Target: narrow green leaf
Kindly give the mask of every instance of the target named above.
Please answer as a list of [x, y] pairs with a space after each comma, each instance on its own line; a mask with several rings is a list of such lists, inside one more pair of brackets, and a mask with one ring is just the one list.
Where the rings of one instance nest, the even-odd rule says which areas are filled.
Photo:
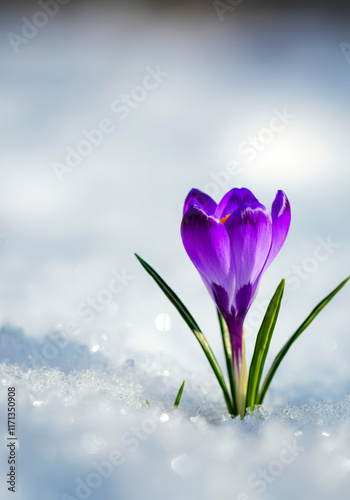
[[249, 373], [247, 393], [246, 407], [253, 408], [256, 403], [262, 375], [264, 368], [266, 358], [278, 316], [284, 291], [285, 281], [283, 278], [273, 296], [267, 309], [257, 336], [255, 347], [250, 367]]
[[179, 390], [174, 403], [173, 407], [175, 410], [178, 406], [180, 402], [183, 391], [184, 390], [185, 380], [184, 380]]
[[170, 301], [171, 301], [185, 321], [191, 330], [201, 331], [198, 325], [192, 316], [182, 302], [169, 286], [165, 282], [153, 268], [148, 264], [139, 256], [135, 253], [136, 257], [147, 272], [156, 282]]
[[267, 375], [259, 395], [258, 402], [260, 405], [263, 402], [265, 395], [276, 372], [280, 364], [290, 348], [295, 341], [308, 326], [319, 313], [330, 301], [343, 287], [347, 282], [350, 278], [350, 275], [324, 299], [315, 307], [311, 313], [302, 324], [291, 337], [283, 347], [278, 354], [275, 359]]
[[226, 323], [224, 319], [217, 308], [217, 313], [219, 321], [222, 337], [225, 356], [228, 375], [230, 384], [231, 394], [234, 412], [236, 415], [236, 410], [237, 406], [235, 402], [236, 397], [234, 379], [232, 357], [232, 349], [230, 335]]
[[223, 392], [228, 411], [233, 415], [233, 406], [225, 382], [223, 375], [214, 354], [211, 349], [207, 340], [194, 319], [188, 310], [179, 298], [151, 266], [145, 262], [142, 258], [135, 253], [136, 257], [147, 272], [151, 276], [178, 311], [196, 337], [202, 348], [211, 366]]
[[147, 407], [151, 407], [150, 406], [148, 399], [146, 397], [145, 403]]

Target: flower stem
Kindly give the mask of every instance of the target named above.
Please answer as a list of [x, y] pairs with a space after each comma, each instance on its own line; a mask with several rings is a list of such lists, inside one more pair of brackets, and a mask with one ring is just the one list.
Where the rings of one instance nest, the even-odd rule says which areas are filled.
[[232, 349], [230, 336], [228, 328], [226, 323], [224, 319], [217, 308], [217, 313], [223, 342], [223, 346], [225, 355], [227, 370], [228, 373], [231, 392], [232, 402], [232, 410], [234, 415], [238, 415], [237, 414], [235, 399], [235, 387], [233, 370], [232, 355]]
[[235, 397], [236, 407], [238, 414], [240, 414], [242, 419], [244, 418], [246, 411], [246, 404], [247, 384], [248, 380], [247, 373], [246, 357], [245, 348], [245, 341], [242, 335], [242, 349], [241, 354], [237, 359], [235, 355], [233, 357], [233, 368], [235, 384]]

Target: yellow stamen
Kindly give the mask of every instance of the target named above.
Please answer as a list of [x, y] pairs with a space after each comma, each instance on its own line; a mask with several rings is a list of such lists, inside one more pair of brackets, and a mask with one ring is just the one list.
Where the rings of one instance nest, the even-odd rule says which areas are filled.
[[229, 214], [223, 218], [220, 219], [221, 223], [223, 223], [224, 224], [228, 218], [229, 218], [231, 214]]

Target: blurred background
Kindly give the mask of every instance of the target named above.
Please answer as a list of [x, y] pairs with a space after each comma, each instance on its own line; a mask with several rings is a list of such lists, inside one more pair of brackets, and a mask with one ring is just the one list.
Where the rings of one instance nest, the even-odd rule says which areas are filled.
[[[271, 350], [275, 353], [316, 303], [349, 274], [349, 146], [350, 62], [349, 1], [309, 2], [208, 1], [92, 2], [41, 0], [2, 5], [1, 28], [0, 138], [1, 144], [0, 217], [0, 318], [3, 331], [21, 331], [22, 339], [37, 339], [42, 366], [48, 358], [46, 346], [53, 334], [79, 343], [117, 364], [136, 351], [171, 355], [188, 368], [206, 372], [206, 361], [188, 328], [134, 258], [135, 250], [156, 269], [181, 297], [205, 332], [222, 362], [223, 358], [213, 304], [183, 248], [179, 231], [182, 203], [192, 186], [210, 193], [218, 201], [233, 186], [250, 188], [263, 204], [270, 206], [279, 188], [287, 192], [293, 211], [292, 227], [283, 250], [265, 276], [246, 325], [248, 355], [267, 302], [283, 275], [288, 279], [284, 304]], [[349, 391], [349, 289], [344, 289], [289, 354], [271, 394], [288, 382], [291, 403], [326, 396], [337, 399]]]

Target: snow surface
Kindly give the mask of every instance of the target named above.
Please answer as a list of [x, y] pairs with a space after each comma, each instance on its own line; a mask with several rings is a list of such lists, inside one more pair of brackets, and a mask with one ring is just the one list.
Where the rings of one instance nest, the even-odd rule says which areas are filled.
[[[8, 43], [7, 32], [21, 33], [21, 8], [1, 17], [1, 159], [0, 206], [0, 469], [0, 498], [22, 500], [140, 500], [349, 499], [350, 484], [349, 284], [326, 308], [288, 354], [275, 379], [262, 407], [242, 420], [227, 417], [221, 393], [199, 346], [183, 321], [133, 257], [135, 250], [157, 270], [182, 298], [202, 328], [223, 367], [224, 359], [213, 304], [182, 246], [179, 230], [183, 200], [191, 188], [215, 188], [217, 201], [232, 186], [247, 186], [269, 207], [278, 189], [286, 191], [292, 205], [292, 227], [284, 248], [263, 279], [259, 293], [246, 321], [248, 359], [265, 306], [283, 275], [287, 278], [284, 299], [267, 364], [319, 300], [349, 274], [348, 190], [350, 181], [348, 124], [350, 65], [339, 44], [349, 42], [348, 18], [320, 12], [251, 12], [245, 1], [221, 23], [211, 6], [205, 13], [200, 8], [169, 16], [140, 11], [109, 11], [71, 2], [16, 54]], [[53, 171], [52, 162], [65, 162], [66, 148], [78, 146], [83, 130], [94, 128], [107, 116], [115, 123], [115, 130], [60, 184]], [[9, 386], [17, 386], [18, 489], [15, 495], [6, 491], [6, 393]], [[111, 110], [111, 102], [141, 84], [148, 66], [158, 66], [170, 76], [122, 122]], [[237, 151], [241, 142], [265, 128], [277, 110], [285, 109], [296, 117], [251, 163]], [[104, 297], [113, 275], [124, 272], [129, 276], [120, 291], [89, 320], [81, 312], [91, 298]], [[183, 379], [187, 380], [179, 409], [173, 412], [172, 404]], [[243, 167], [238, 175], [229, 175], [226, 168], [235, 160]], [[26, 16], [33, 16], [35, 10], [29, 6]]]
[[[191, 500], [195, 498], [228, 500], [269, 499], [329, 499], [333, 494], [338, 498], [347, 498], [350, 484], [350, 395], [337, 402], [326, 400], [300, 406], [285, 404], [270, 411], [260, 407], [243, 419], [231, 419], [225, 411], [222, 395], [214, 378], [208, 373], [193, 372], [173, 359], [163, 356], [151, 356], [139, 351], [122, 353], [128, 358], [113, 364], [99, 353], [75, 344], [46, 367], [33, 369], [31, 356], [45, 344], [25, 339], [20, 331], [1, 331], [0, 396], [0, 420], [6, 421], [6, 405], [7, 387], [15, 385], [17, 394], [18, 474], [18, 488], [15, 498], [21, 500], [116, 499], [162, 498]], [[187, 380], [179, 409], [172, 410], [172, 404], [183, 377]], [[1, 449], [1, 462], [5, 460], [5, 432]], [[12, 494], [6, 494], [0, 498], [13, 498]], [[15, 357], [18, 363], [10, 362]]]

